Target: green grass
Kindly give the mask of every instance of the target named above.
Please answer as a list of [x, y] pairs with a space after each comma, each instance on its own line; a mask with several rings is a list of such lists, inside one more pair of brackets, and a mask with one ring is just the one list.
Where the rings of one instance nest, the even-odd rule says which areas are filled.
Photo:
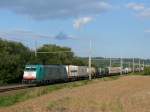
[[120, 75], [116, 75], [116, 76], [105, 77], [101, 78], [105, 81], [111, 81], [116, 80], [120, 78]]
[[13, 91], [12, 93], [11, 90], [8, 94], [0, 95], [0, 107], [5, 107], [13, 105], [19, 102], [20, 102], [30, 99], [38, 97], [52, 92], [58, 90], [66, 88], [72, 89], [73, 88], [86, 85], [88, 84], [95, 83], [101, 81], [109, 81], [118, 79], [119, 76], [111, 76], [113, 77], [109, 77], [101, 78], [89, 81], [90, 80], [84, 80], [72, 82], [59, 84], [50, 85], [46, 86], [31, 88], [26, 89], [22, 90]]
[[135, 72], [133, 73], [134, 72], [130, 73], [127, 75], [133, 76], [137, 75], [138, 76], [144, 76], [144, 72]]
[[3, 96], [5, 97], [1, 96], [0, 99], [0, 106], [2, 107], [10, 105], [12, 105], [16, 102], [22, 101], [20, 100], [24, 97], [21, 97], [25, 95], [25, 93], [16, 93], [18, 94], [7, 96]]

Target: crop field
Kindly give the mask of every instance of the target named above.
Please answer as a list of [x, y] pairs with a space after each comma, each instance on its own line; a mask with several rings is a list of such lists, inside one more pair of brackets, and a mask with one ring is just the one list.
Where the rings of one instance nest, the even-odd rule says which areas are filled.
[[[21, 98], [24, 99], [27, 98], [28, 100], [23, 100], [19, 101], [14, 104], [9, 105], [2, 105], [4, 100], [7, 95], [12, 96], [12, 94], [16, 94], [15, 91], [12, 93], [0, 94], [0, 97], [3, 97], [4, 99], [0, 98], [0, 112], [149, 112], [150, 110], [150, 77], [146, 76], [124, 76], [122, 77], [116, 77], [101, 79], [97, 79], [90, 82], [86, 81], [81, 81], [73, 83], [65, 84], [59, 88], [57, 87], [61, 85], [57, 85], [56, 88], [47, 89], [51, 87], [48, 87], [34, 88], [32, 91], [31, 88], [25, 92], [26, 96]], [[38, 93], [39, 91], [42, 91], [39, 95]], [[44, 93], [42, 89], [42, 88], [44, 88]], [[26, 97], [29, 96], [31, 98]]]

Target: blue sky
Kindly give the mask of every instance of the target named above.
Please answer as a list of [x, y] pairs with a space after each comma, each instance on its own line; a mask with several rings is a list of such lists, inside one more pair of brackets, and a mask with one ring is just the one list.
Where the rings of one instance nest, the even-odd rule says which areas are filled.
[[46, 43], [54, 44], [71, 47], [75, 53], [79, 56], [88, 56], [89, 48], [89, 41], [92, 40], [92, 56], [123, 57], [132, 57], [149, 58], [150, 54], [149, 50], [150, 46], [150, 4], [149, 0], [60, 0], [11, 0], [0, 0], [0, 37], [10, 40], [19, 41], [32, 48], [36, 47], [35, 46], [35, 42], [36, 40], [39, 46]]

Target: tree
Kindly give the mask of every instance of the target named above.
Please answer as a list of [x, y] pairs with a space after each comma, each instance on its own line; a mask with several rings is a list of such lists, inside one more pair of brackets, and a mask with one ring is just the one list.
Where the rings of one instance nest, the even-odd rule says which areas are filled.
[[9, 83], [13, 82], [14, 83], [20, 81], [22, 79], [23, 71], [25, 65], [30, 59], [30, 50], [22, 44], [20, 43], [13, 42], [2, 40], [0, 38], [0, 83]]
[[45, 64], [43, 65], [50, 64], [71, 64], [74, 56], [74, 54], [71, 50], [71, 48], [66, 47], [62, 47], [55, 45], [44, 45], [38, 49], [37, 52], [48, 52], [46, 53], [38, 53], [37, 57], [37, 61], [38, 60], [40, 64]]

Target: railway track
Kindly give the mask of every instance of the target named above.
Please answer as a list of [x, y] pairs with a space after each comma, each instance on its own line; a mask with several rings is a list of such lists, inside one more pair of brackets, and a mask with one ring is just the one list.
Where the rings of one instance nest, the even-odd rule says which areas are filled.
[[[34, 84], [12, 84], [14, 85], [10, 85], [0, 86], [0, 93], [3, 92], [5, 92], [15, 90], [23, 89], [32, 87], [36, 87], [40, 85]], [[101, 77], [98, 78], [107, 77], [112, 77], [110, 76], [103, 76]]]
[[14, 90], [23, 89], [31, 87], [35, 87], [37, 85], [33, 84], [15, 84], [17, 85], [13, 85], [1, 86], [0, 88], [0, 92], [5, 92]]

